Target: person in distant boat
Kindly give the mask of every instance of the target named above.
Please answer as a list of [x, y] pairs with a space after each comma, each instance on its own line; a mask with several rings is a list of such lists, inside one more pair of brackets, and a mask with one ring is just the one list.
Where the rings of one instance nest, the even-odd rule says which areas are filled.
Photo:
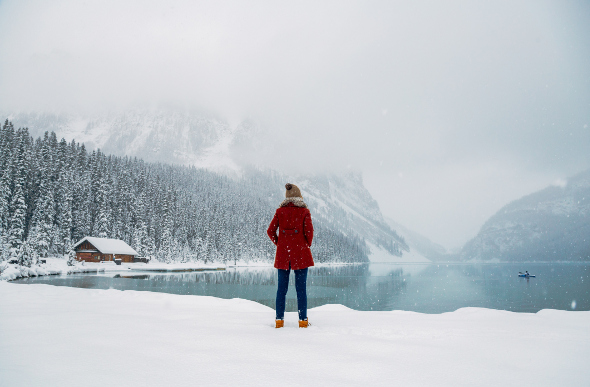
[[297, 297], [299, 320], [299, 328], [308, 328], [306, 283], [308, 267], [315, 266], [310, 248], [313, 240], [313, 226], [310, 212], [302, 197], [300, 190], [296, 185], [289, 183], [285, 185], [286, 191], [286, 199], [281, 202], [266, 232], [271, 240], [277, 246], [274, 266], [278, 272], [278, 286], [276, 298], [276, 318], [275, 322], [276, 328], [282, 328], [284, 324], [284, 319], [286, 296], [288, 289], [290, 271], [293, 270], [295, 274], [295, 284]]
[[529, 277], [527, 276], [529, 276], [529, 272], [527, 271], [525, 271], [525, 276]]

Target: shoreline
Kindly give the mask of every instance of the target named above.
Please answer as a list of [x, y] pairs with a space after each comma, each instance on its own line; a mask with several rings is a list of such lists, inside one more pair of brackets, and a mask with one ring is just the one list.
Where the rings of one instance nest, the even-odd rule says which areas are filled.
[[[245, 262], [238, 264], [202, 263], [162, 263], [158, 262], [150, 263], [124, 263], [117, 265], [113, 262], [78, 264], [74, 266], [67, 266], [67, 259], [49, 257], [46, 264], [34, 266], [30, 268], [14, 264], [3, 263], [6, 267], [0, 274], [0, 281], [10, 281], [23, 278], [50, 275], [60, 275], [113, 272], [135, 272], [174, 273], [208, 271], [220, 271], [229, 269], [260, 268], [273, 268], [273, 263], [257, 262]], [[314, 267], [328, 267], [370, 265], [389, 265], [393, 266], [400, 265], [424, 266], [437, 265], [463, 265], [467, 266], [480, 265], [484, 266], [505, 265], [527, 265], [578, 264], [582, 265], [590, 263], [585, 261], [559, 261], [555, 262], [543, 261], [503, 262], [499, 261], [489, 262], [476, 262], [472, 261], [466, 262], [450, 261], [446, 262], [344, 262], [316, 263]]]

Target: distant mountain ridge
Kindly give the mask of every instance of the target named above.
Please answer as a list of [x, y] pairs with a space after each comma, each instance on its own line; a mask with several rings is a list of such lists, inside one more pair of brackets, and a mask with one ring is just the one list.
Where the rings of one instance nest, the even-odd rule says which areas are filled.
[[[245, 121], [233, 126], [220, 118], [195, 111], [167, 109], [136, 109], [114, 114], [107, 113], [93, 115], [67, 114], [25, 113], [7, 115], [17, 127], [28, 127], [34, 137], [42, 135], [46, 131], [55, 131], [59, 137], [85, 144], [88, 149], [100, 148], [102, 152], [119, 156], [140, 157], [146, 161], [188, 165], [235, 177], [259, 178], [255, 169], [243, 164], [240, 154], [249, 150], [264, 151], [264, 132], [255, 122]], [[403, 237], [390, 227], [384, 219], [377, 203], [365, 188], [360, 174], [349, 172], [339, 175], [330, 174], [283, 177], [297, 183], [304, 190], [304, 196], [315, 216], [323, 217], [326, 224], [331, 224], [351, 237], [358, 236], [394, 257], [401, 257], [404, 252], [409, 252], [409, 248]]]
[[418, 253], [427, 259], [435, 262], [440, 261], [449, 261], [456, 258], [448, 252], [444, 247], [432, 241], [426, 237], [416, 232], [411, 230], [389, 218], [385, 219], [389, 225], [403, 236], [409, 248], [413, 251]]
[[123, 156], [140, 157], [148, 162], [161, 162], [184, 165], [191, 165], [217, 172], [236, 172], [239, 168], [229, 155], [229, 148], [239, 127], [233, 128], [226, 122], [216, 117], [199, 112], [175, 109], [135, 109], [123, 112], [88, 115], [65, 113], [61, 114], [41, 113], [19, 113], [6, 115], [17, 127], [28, 127], [32, 137], [42, 136], [45, 131], [53, 131], [68, 141], [75, 140], [79, 143], [84, 143], [88, 149], [101, 149], [102, 153]]
[[461, 253], [461, 259], [466, 260], [537, 261], [590, 261], [590, 169], [574, 176], [563, 186], [551, 186], [517, 200], [503, 207], [483, 225], [477, 236], [466, 244]]

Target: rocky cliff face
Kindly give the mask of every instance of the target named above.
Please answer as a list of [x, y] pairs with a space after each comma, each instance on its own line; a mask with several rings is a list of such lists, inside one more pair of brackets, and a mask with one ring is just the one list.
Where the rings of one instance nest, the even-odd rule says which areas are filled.
[[409, 252], [409, 248], [404, 239], [386, 223], [377, 203], [364, 186], [361, 174], [350, 172], [339, 175], [299, 176], [299, 186], [305, 191], [305, 197], [314, 213], [331, 221], [337, 229], [356, 233], [371, 244], [384, 250], [393, 256], [401, 257], [404, 252]]
[[590, 261], [590, 169], [573, 177], [563, 186], [551, 186], [543, 190], [524, 197], [505, 206], [486, 222], [477, 236], [466, 244], [460, 256], [465, 260], [490, 260], [495, 259], [505, 261]]

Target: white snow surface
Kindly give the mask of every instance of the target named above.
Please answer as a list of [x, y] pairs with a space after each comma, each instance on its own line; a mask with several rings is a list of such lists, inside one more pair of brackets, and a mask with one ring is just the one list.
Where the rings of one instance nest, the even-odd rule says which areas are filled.
[[6, 262], [0, 263], [0, 281], [9, 281], [25, 277], [31, 277], [47, 275], [86, 273], [113, 272], [144, 271], [142, 272], [159, 271], [173, 272], [180, 271], [217, 270], [226, 268], [226, 264], [216, 263], [175, 263], [169, 264], [152, 261], [148, 264], [142, 263], [124, 263], [117, 265], [113, 261], [77, 263], [75, 266], [67, 266], [67, 258], [51, 257], [46, 259], [47, 263], [40, 265], [36, 265], [29, 268], [15, 264], [9, 264]]
[[105, 238], [89, 237], [85, 237], [76, 243], [74, 246], [75, 247], [82, 243], [86, 240], [99, 250], [103, 254], [110, 254], [133, 255], [139, 255], [135, 250], [122, 240]]
[[532, 314], [473, 308], [460, 309], [454, 312], [434, 315], [400, 311], [382, 312], [357, 312], [339, 305], [327, 305], [309, 310], [310, 328], [298, 329], [295, 313], [286, 313], [285, 329], [274, 329], [274, 310], [247, 300], [129, 291], [81, 289], [46, 285], [29, 285], [0, 282], [0, 385], [7, 386], [332, 386], [355, 385], [378, 386], [590, 386], [590, 328], [590, 312], [545, 310]]
[[31, 267], [22, 266], [17, 264], [9, 264], [5, 262], [0, 263], [0, 281], [9, 281], [20, 278], [27, 277], [32, 277], [48, 275], [83, 273], [95, 273], [115, 270], [122, 267], [112, 262], [112, 266], [107, 264], [89, 263], [86, 264], [78, 263], [74, 266], [67, 266], [67, 258], [50, 257], [52, 258], [46, 258], [47, 264], [34, 265]]

